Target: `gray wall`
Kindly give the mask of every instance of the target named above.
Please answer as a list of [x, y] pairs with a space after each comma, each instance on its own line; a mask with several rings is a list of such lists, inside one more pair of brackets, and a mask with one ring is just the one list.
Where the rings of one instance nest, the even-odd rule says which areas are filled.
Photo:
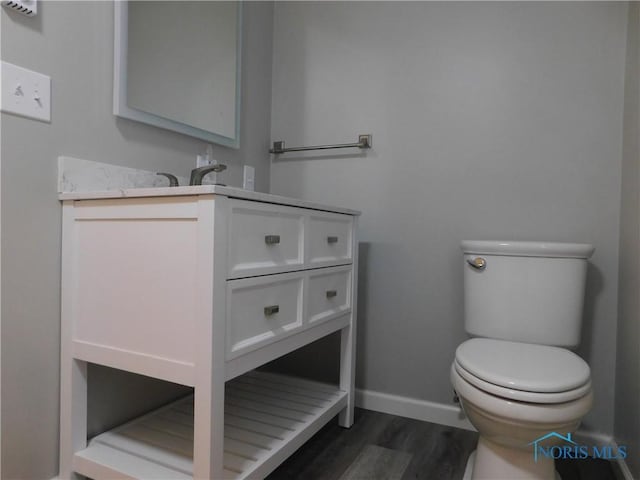
[[629, 7], [629, 14], [625, 87], [624, 130], [622, 173], [619, 276], [619, 297], [615, 405], [615, 437], [619, 445], [628, 445], [629, 456], [626, 461], [635, 479], [640, 477], [640, 413], [640, 322], [640, 230], [640, 31], [640, 4], [632, 2]]
[[461, 239], [519, 239], [593, 242], [596, 248], [589, 271], [583, 340], [579, 353], [591, 364], [596, 403], [584, 423], [587, 429], [612, 434], [613, 422], [618, 266], [618, 245], [626, 18], [625, 3], [521, 3], [281, 2], [275, 8], [272, 114], [272, 138], [298, 145], [354, 141], [358, 133], [372, 133], [374, 149], [364, 155], [349, 151], [295, 157], [292, 153], [271, 163], [271, 192], [360, 209], [362, 253], [357, 370], [357, 387], [443, 403], [451, 402], [449, 368], [456, 346], [466, 338], [463, 327]]
[[[206, 143], [185, 136], [114, 117], [112, 113], [113, 3], [93, 2], [38, 2], [38, 17], [28, 18], [1, 8], [2, 59], [52, 76], [52, 122], [47, 124], [2, 113], [1, 179], [2, 259], [2, 477], [6, 479], [47, 479], [57, 475], [59, 382], [60, 209], [56, 193], [56, 157], [63, 155], [151, 170], [170, 171], [186, 176], [195, 163], [195, 155], [203, 151]], [[272, 26], [273, 4], [246, 3], [243, 69], [242, 147], [237, 151], [215, 146], [213, 154], [231, 168], [222, 178], [231, 185], [241, 185], [242, 163], [256, 166], [256, 187], [265, 192], [269, 188], [267, 152], [269, 140]], [[91, 369], [90, 374], [90, 428], [96, 431], [178, 393], [175, 386], [119, 375], [107, 369]]]

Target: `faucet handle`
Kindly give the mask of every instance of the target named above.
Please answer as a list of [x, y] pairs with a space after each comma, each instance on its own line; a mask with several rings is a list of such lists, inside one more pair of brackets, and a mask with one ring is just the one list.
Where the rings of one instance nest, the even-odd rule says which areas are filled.
[[169, 179], [169, 186], [171, 187], [175, 187], [180, 185], [176, 176], [169, 173], [159, 172], [155, 175], [164, 176]]

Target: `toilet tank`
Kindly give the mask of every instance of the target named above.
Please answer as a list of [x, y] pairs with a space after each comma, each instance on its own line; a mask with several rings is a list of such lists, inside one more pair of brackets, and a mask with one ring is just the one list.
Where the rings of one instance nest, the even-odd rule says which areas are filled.
[[464, 287], [465, 329], [470, 335], [530, 343], [568, 347], [576, 347], [580, 341], [587, 263], [594, 250], [592, 245], [584, 244], [540, 242], [463, 241], [461, 245], [464, 255]]

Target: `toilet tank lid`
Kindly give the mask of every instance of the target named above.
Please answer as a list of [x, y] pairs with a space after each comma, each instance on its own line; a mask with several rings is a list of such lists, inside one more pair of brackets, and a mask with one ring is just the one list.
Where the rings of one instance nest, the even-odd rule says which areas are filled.
[[553, 393], [568, 391], [582, 386], [590, 380], [590, 369], [587, 363], [575, 353], [563, 348], [549, 346], [483, 338], [473, 338], [461, 344], [456, 351], [456, 362], [469, 373], [487, 382], [503, 387], [528, 392]]
[[588, 259], [593, 253], [595, 249], [593, 245], [581, 243], [548, 242], [540, 241], [491, 241], [465, 240], [461, 242], [461, 247], [464, 253], [469, 254], [480, 254], [512, 256], [550, 257], [559, 258], [573, 258]]

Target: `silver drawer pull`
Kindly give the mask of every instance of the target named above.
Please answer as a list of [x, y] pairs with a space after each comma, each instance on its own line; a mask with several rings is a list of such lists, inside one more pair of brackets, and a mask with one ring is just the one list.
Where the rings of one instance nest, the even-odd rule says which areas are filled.
[[472, 267], [477, 270], [484, 270], [486, 267], [486, 260], [481, 257], [477, 257], [472, 260], [471, 259], [467, 259], [467, 263]]
[[265, 243], [268, 245], [280, 244], [280, 236], [278, 235], [266, 235], [265, 238]]
[[270, 306], [264, 307], [264, 315], [266, 316], [270, 316], [279, 312], [279, 305], [272, 305]]
[[336, 236], [328, 236], [327, 238], [327, 242], [330, 244], [337, 243], [338, 241], [338, 237]]
[[326, 298], [332, 298], [337, 296], [337, 291], [335, 290], [329, 290], [327, 291], [326, 292]]

